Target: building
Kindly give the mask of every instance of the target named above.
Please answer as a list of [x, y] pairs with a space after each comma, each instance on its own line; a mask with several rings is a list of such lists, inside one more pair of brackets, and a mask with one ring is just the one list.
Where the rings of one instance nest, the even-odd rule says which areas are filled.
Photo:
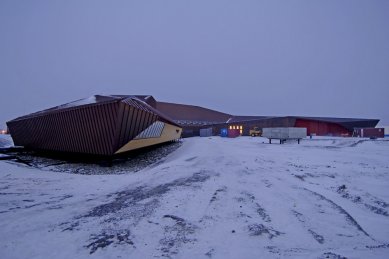
[[352, 136], [354, 128], [368, 128], [375, 127], [380, 120], [376, 119], [335, 118], [321, 117], [289, 116], [237, 116], [216, 111], [197, 106], [160, 102], [156, 102], [157, 109], [167, 115], [183, 128], [183, 137], [198, 136], [200, 129], [212, 127], [215, 135], [219, 135], [221, 128], [239, 129], [242, 135], [248, 136], [250, 129], [256, 127], [260, 128], [277, 127], [300, 127], [307, 128], [307, 135], [328, 136]]
[[62, 105], [11, 120], [7, 124], [15, 145], [37, 150], [65, 152], [104, 156], [110, 156], [153, 145], [175, 140], [180, 138], [182, 131], [181, 127], [165, 115], [155, 109], [155, 99], [151, 96], [137, 96], [115, 95], [108, 96], [96, 95], [91, 97]]
[[92, 155], [109, 156], [174, 140], [183, 137], [200, 136], [200, 129], [212, 128], [212, 135], [219, 135], [222, 129], [239, 130], [241, 135], [249, 135], [249, 131], [255, 127], [259, 128], [278, 127], [298, 127], [307, 128], [307, 135], [330, 136], [352, 136], [354, 128], [371, 128], [376, 126], [379, 120], [369, 119], [333, 118], [290, 116], [277, 117], [273, 116], [237, 116], [197, 106], [156, 101], [152, 96], [144, 95], [95, 95], [89, 98], [83, 99], [17, 118], [6, 123], [16, 146], [39, 150], [76, 153]]

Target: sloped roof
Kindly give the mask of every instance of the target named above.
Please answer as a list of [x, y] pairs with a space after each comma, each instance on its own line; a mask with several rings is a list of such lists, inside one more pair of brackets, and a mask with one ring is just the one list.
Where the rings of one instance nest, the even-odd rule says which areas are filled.
[[43, 110], [29, 114], [13, 119], [15, 120], [19, 120], [47, 114], [64, 110], [72, 109], [72, 108], [95, 104], [100, 103], [106, 103], [114, 101], [116, 101], [124, 99], [123, 97], [113, 96], [93, 95], [93, 96], [86, 98], [81, 99], [67, 103], [57, 106]]
[[232, 115], [213, 110], [197, 106], [181, 104], [162, 102], [157, 102], [156, 106], [158, 110], [167, 115], [174, 120], [179, 121], [197, 121], [218, 123], [225, 122], [232, 117]]
[[267, 116], [233, 116], [225, 123], [235, 123], [244, 122], [260, 120], [273, 118], [275, 117]]
[[297, 119], [301, 119], [318, 121], [338, 124], [351, 131], [355, 128], [358, 127], [364, 127], [362, 128], [371, 127], [376, 127], [379, 121], [379, 119], [372, 119], [352, 118], [343, 118], [323, 117], [316, 117], [296, 116], [290, 116]]
[[157, 102], [157, 110], [158, 110], [167, 115], [181, 125], [208, 125], [224, 123], [236, 123], [251, 122], [263, 120], [280, 119], [284, 118], [293, 120], [298, 119], [304, 119], [338, 124], [349, 130], [353, 130], [354, 127], [374, 127], [378, 124], [379, 120], [375, 119], [345, 118], [321, 117], [295, 116], [240, 116], [232, 115], [217, 111], [198, 106], [163, 102]]
[[93, 95], [93, 96], [86, 98], [67, 103], [47, 109], [26, 115], [13, 119], [12, 121], [20, 120], [35, 117], [41, 116], [52, 113], [69, 110], [76, 109], [86, 106], [115, 102], [122, 102], [130, 103], [141, 109], [145, 110], [150, 111], [159, 116], [161, 120], [169, 123], [173, 125], [178, 126], [169, 116], [161, 112], [151, 105], [155, 100], [152, 96], [148, 95]]
[[353, 118], [345, 118], [327, 117], [316, 117], [298, 116], [290, 116], [292, 117], [311, 120], [316, 120], [326, 122], [338, 123], [351, 122], [366, 121], [377, 120], [375, 119], [371, 119]]

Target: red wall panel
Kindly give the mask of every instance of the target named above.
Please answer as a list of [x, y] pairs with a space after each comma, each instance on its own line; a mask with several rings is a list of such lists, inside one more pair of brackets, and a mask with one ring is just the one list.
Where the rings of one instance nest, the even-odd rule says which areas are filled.
[[351, 132], [350, 132], [345, 128], [340, 125], [333, 123], [324, 122], [311, 120], [300, 119], [296, 119], [295, 127], [307, 128], [307, 135], [311, 135], [311, 134], [319, 136], [351, 136]]

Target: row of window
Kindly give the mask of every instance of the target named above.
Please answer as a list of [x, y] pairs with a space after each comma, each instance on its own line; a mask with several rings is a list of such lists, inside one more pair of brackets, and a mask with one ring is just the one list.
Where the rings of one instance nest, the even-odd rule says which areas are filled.
[[231, 125], [230, 124], [229, 129], [238, 129], [242, 130], [243, 128], [244, 127], [240, 125], [240, 126]]
[[240, 132], [240, 134], [243, 134], [243, 126], [241, 125], [231, 125], [230, 124], [229, 129], [238, 129]]
[[164, 128], [165, 123], [158, 121], [156, 121], [146, 129], [143, 131], [137, 136], [133, 139], [136, 139], [153, 138], [160, 137]]

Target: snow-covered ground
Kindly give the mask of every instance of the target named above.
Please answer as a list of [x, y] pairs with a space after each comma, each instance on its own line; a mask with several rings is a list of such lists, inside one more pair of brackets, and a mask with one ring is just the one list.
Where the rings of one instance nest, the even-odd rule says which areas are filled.
[[318, 138], [305, 140], [299, 145], [293, 141], [285, 144], [267, 144], [267, 140], [261, 138], [241, 137], [234, 139], [213, 137], [185, 139], [183, 145], [171, 154], [163, 161], [140, 171], [117, 175], [83, 175], [40, 170], [0, 160], [0, 258], [162, 258], [318, 258], [389, 258], [389, 141], [346, 138]]

